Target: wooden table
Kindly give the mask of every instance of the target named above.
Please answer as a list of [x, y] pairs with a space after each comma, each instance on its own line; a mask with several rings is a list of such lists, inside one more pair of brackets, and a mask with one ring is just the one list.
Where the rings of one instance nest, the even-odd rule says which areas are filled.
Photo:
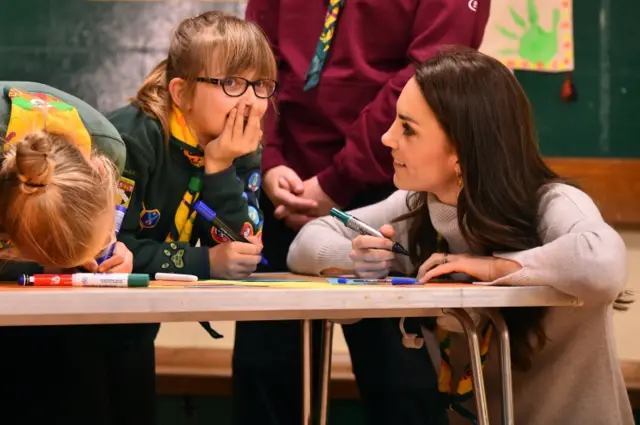
[[[260, 287], [184, 288], [100, 288], [20, 287], [15, 284], [0, 285], [0, 326], [92, 324], [141, 323], [150, 322], [280, 320], [303, 320], [303, 416], [303, 425], [312, 424], [311, 399], [311, 320], [399, 317], [420, 317], [450, 314], [457, 318], [465, 329], [469, 344], [479, 425], [488, 425], [488, 417], [477, 332], [472, 320], [464, 309], [469, 308], [486, 309], [500, 336], [503, 386], [503, 424], [513, 424], [510, 359], [508, 330], [497, 311], [498, 307], [579, 306], [580, 301], [549, 287], [496, 287], [466, 284], [435, 284], [415, 286], [353, 286], [331, 285], [324, 289], [264, 288]], [[330, 360], [332, 323], [326, 320], [323, 350], [319, 421], [321, 425], [325, 425]], [[269, 275], [274, 278], [298, 278], [291, 275]]]

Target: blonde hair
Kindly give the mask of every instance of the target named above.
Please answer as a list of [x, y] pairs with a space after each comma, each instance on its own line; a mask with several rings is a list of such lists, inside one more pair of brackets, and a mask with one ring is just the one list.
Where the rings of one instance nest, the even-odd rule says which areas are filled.
[[[170, 138], [169, 121], [169, 113], [171, 109], [171, 97], [168, 89], [169, 83], [173, 78], [183, 78], [186, 82], [185, 101], [190, 103], [193, 98], [198, 77], [211, 77], [215, 71], [227, 76], [233, 76], [248, 71], [256, 71], [258, 78], [275, 80], [277, 73], [276, 61], [273, 52], [265, 35], [259, 27], [253, 23], [216, 11], [209, 11], [194, 17], [183, 20], [173, 34], [167, 58], [160, 62], [145, 79], [134, 100], [134, 104], [151, 117], [160, 121], [166, 138]], [[214, 58], [218, 59], [216, 69], [210, 69]]]
[[77, 266], [96, 255], [95, 249], [96, 219], [110, 208], [115, 208], [117, 174], [114, 166], [106, 157], [99, 155], [86, 158], [68, 135], [55, 134], [44, 131], [34, 131], [2, 153], [0, 169], [0, 225], [13, 248], [0, 250], [0, 259], [36, 262], [45, 266], [64, 268]]

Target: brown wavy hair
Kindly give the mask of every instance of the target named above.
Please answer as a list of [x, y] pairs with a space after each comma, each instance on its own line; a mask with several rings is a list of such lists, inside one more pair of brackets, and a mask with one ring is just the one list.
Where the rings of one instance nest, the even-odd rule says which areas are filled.
[[[543, 245], [538, 232], [538, 209], [544, 186], [553, 183], [573, 184], [554, 173], [542, 159], [537, 140], [531, 106], [521, 86], [511, 71], [495, 59], [469, 48], [456, 47], [443, 49], [432, 58], [417, 66], [415, 78], [426, 101], [457, 153], [463, 185], [457, 201], [457, 219], [462, 235], [474, 254], [491, 256], [494, 252], [522, 251]], [[500, 309], [510, 330], [512, 359], [515, 366], [523, 370], [530, 368], [532, 354], [544, 348], [547, 339], [543, 326], [546, 307], [506, 308]], [[409, 242], [410, 259], [416, 268], [436, 251], [437, 235], [430, 218], [427, 206], [427, 193], [413, 193], [406, 199], [410, 211], [396, 221], [410, 219]], [[625, 309], [630, 300], [621, 295], [614, 306], [618, 309]]]
[[[263, 31], [254, 23], [217, 11], [210, 11], [181, 21], [174, 33], [171, 40], [167, 58], [162, 61], [149, 73], [132, 102], [148, 115], [160, 122], [167, 141], [170, 137], [169, 118], [172, 102], [168, 87], [171, 80], [179, 77], [186, 80], [185, 101], [190, 102], [194, 95], [198, 76], [211, 77], [213, 73], [221, 73], [225, 76], [238, 75], [247, 71], [255, 71], [259, 78], [276, 80], [277, 70], [275, 56]], [[214, 59], [218, 59], [217, 69], [210, 69]]]

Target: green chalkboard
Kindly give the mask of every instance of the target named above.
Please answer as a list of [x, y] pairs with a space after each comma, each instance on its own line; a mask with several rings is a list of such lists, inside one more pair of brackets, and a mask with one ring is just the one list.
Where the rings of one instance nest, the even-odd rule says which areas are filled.
[[542, 151], [547, 156], [582, 157], [620, 157], [635, 158], [640, 157], [640, 59], [640, 3], [635, 0], [573, 0], [574, 15], [575, 67], [573, 78], [578, 97], [576, 102], [563, 103], [559, 94], [565, 75], [522, 72], [515, 73], [523, 85], [534, 107]]

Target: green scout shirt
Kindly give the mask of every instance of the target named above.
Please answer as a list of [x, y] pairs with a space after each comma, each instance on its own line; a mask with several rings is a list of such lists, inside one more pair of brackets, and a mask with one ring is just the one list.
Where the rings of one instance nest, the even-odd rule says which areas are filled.
[[[134, 272], [153, 274], [158, 272], [194, 274], [201, 279], [211, 279], [208, 249], [218, 243], [213, 237], [211, 225], [197, 214], [190, 242], [165, 242], [172, 226], [176, 212], [194, 175], [202, 179], [202, 186], [199, 199], [215, 211], [218, 217], [237, 233], [243, 234], [250, 225], [252, 234], [258, 234], [262, 226], [263, 215], [258, 207], [261, 151], [255, 152], [236, 159], [230, 168], [214, 174], [204, 174], [204, 167], [195, 167], [175, 142], [166, 140], [160, 123], [131, 104], [106, 115], [122, 135], [127, 148], [127, 158], [123, 176], [134, 181], [135, 186], [119, 237], [134, 254]], [[201, 247], [194, 246], [199, 239]]]

